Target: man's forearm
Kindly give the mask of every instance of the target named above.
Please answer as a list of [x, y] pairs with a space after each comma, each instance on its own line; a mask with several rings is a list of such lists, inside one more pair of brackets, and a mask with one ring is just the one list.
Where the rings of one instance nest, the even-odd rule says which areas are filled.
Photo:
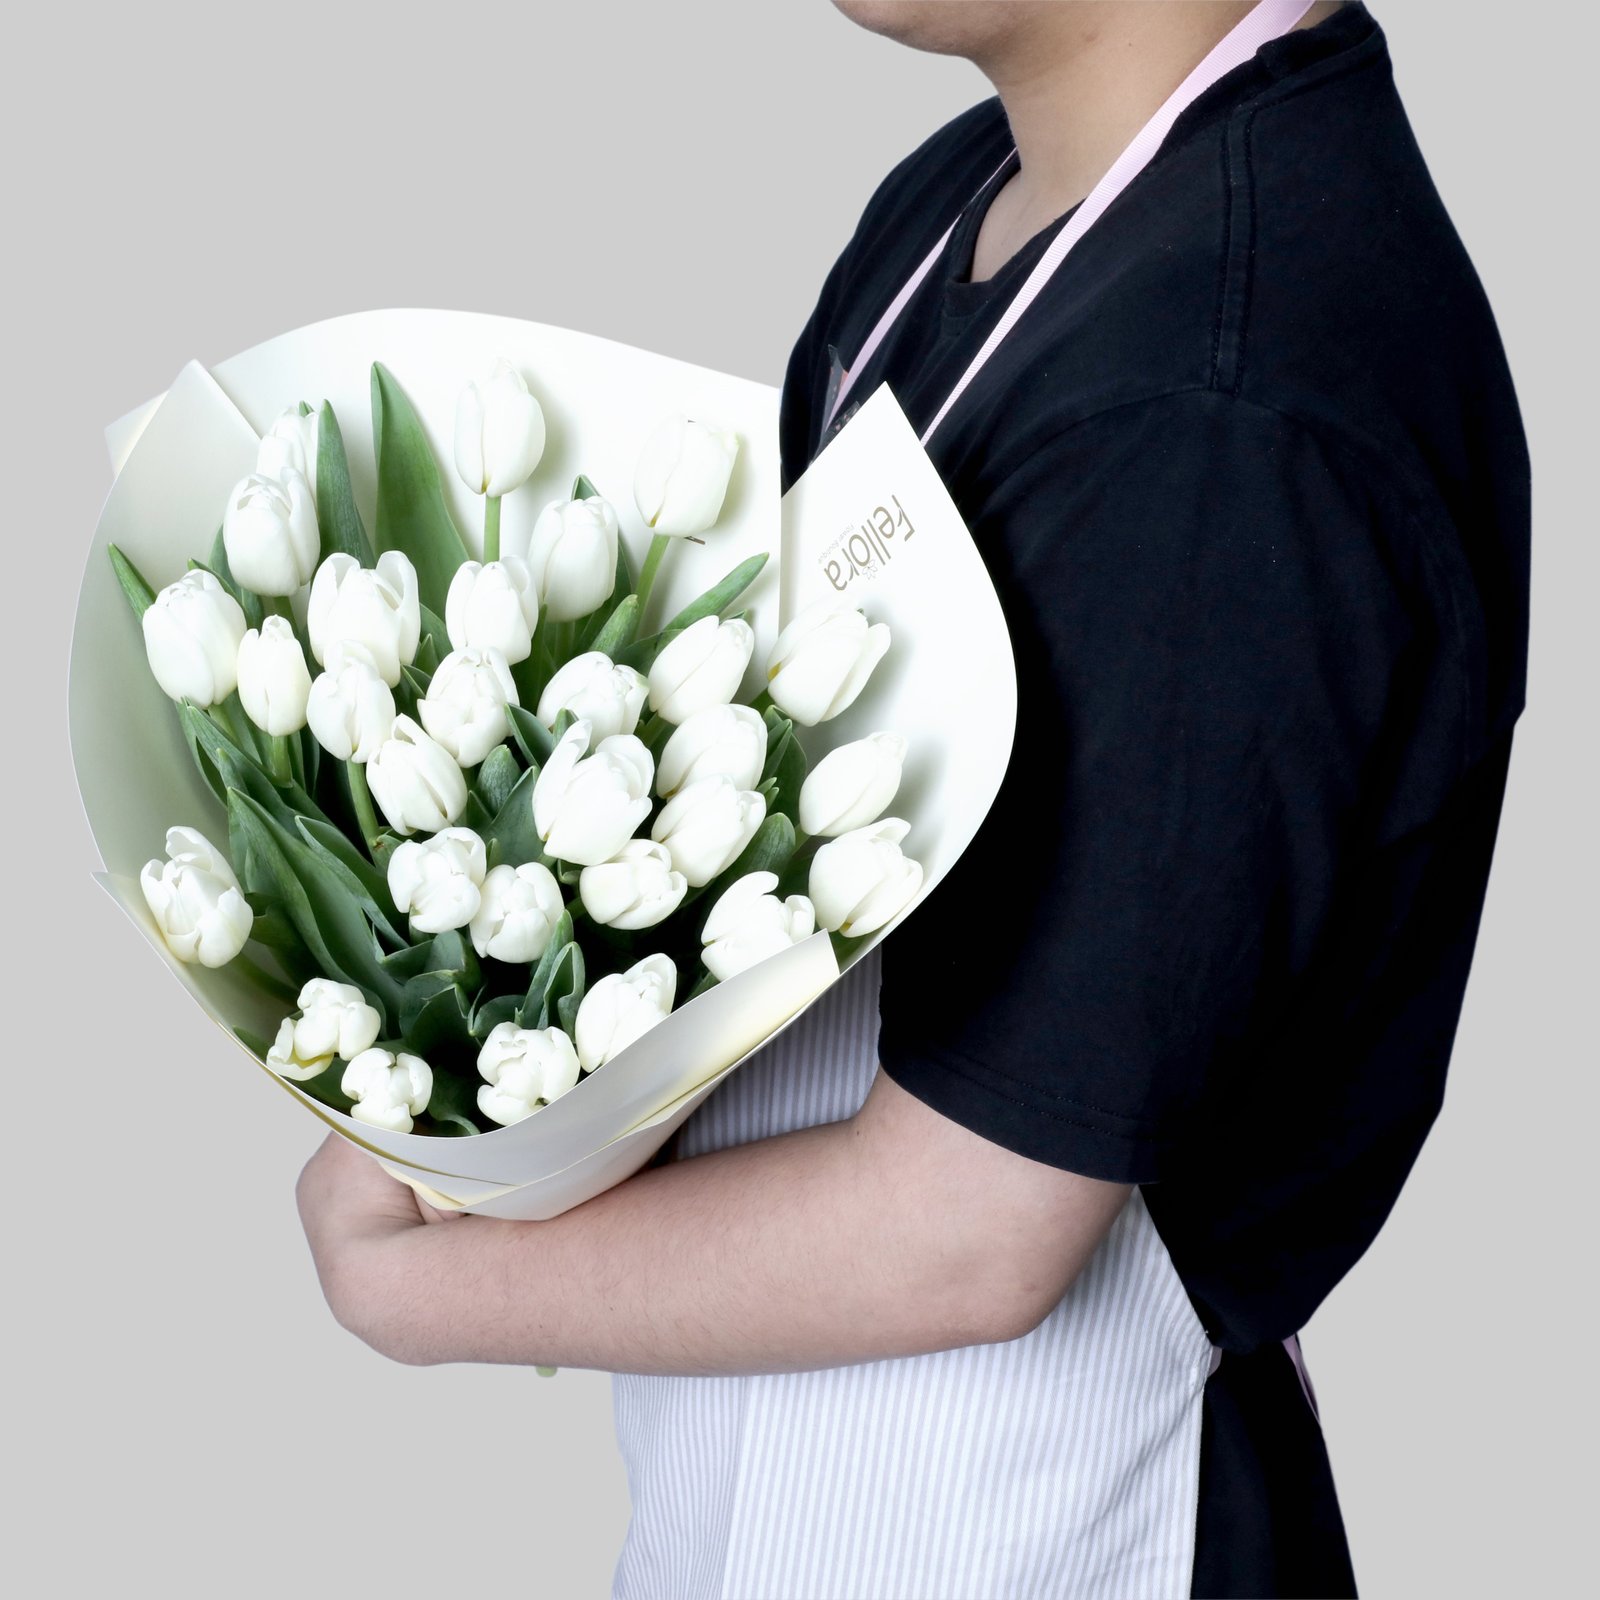
[[330, 1261], [323, 1278], [336, 1313], [373, 1345], [400, 1360], [537, 1363], [653, 1373], [720, 1374], [814, 1368], [1013, 1337], [1035, 1324], [1058, 1298], [1118, 1209], [1126, 1191], [1088, 1181], [1089, 1204], [1075, 1199], [1063, 1249], [1037, 1268], [1039, 1231], [1063, 1239], [1061, 1208], [1022, 1183], [1008, 1193], [1006, 1171], [983, 1175], [984, 1204], [973, 1204], [971, 1183], [956, 1181], [942, 1129], [972, 1140], [890, 1085], [855, 1118], [656, 1168], [547, 1223], [520, 1223], [472, 1217], [427, 1227], [398, 1228]]

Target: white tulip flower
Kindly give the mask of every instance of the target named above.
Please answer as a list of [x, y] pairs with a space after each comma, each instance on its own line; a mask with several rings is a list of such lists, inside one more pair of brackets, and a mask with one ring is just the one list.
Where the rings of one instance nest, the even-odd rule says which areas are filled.
[[572, 658], [555, 672], [541, 695], [537, 710], [538, 720], [551, 729], [563, 711], [570, 711], [575, 717], [589, 722], [596, 739], [634, 732], [646, 700], [647, 686], [644, 676], [630, 666], [614, 664], [603, 652], [591, 651]]
[[685, 536], [704, 532], [714, 524], [720, 513], [740, 443], [737, 434], [676, 415], [661, 422], [646, 441], [637, 463], [634, 490], [636, 504], [647, 525], [657, 534]]
[[754, 634], [748, 623], [738, 618], [722, 621], [714, 615], [696, 621], [660, 650], [648, 675], [650, 707], [670, 722], [680, 725], [697, 711], [733, 701], [754, 650]]
[[675, 868], [683, 873], [690, 887], [701, 887], [729, 867], [748, 845], [766, 816], [766, 799], [758, 790], [738, 790], [730, 778], [719, 776], [697, 780], [683, 788], [663, 806], [652, 827], [651, 837], [668, 848]]
[[574, 1030], [578, 1059], [586, 1072], [596, 1070], [666, 1017], [672, 1009], [677, 979], [675, 966], [666, 955], [658, 953], [647, 956], [623, 973], [604, 976], [588, 990], [578, 1009]]
[[228, 859], [196, 830], [178, 825], [167, 830], [165, 845], [168, 860], [152, 859], [141, 870], [140, 883], [146, 903], [169, 949], [177, 959], [216, 969], [240, 954], [253, 926], [253, 914]]
[[267, 1065], [282, 1077], [302, 1082], [323, 1073], [336, 1055], [348, 1063], [374, 1044], [381, 1029], [382, 1017], [357, 986], [320, 978], [308, 981], [298, 996], [299, 1017], [285, 1017], [267, 1057]]
[[806, 777], [799, 796], [799, 825], [808, 835], [835, 836], [872, 824], [887, 808], [899, 788], [907, 745], [900, 735], [880, 731], [831, 750]]
[[263, 596], [293, 596], [311, 579], [317, 567], [320, 539], [312, 492], [303, 474], [287, 466], [279, 479], [253, 474], [236, 483], [224, 511], [223, 536], [229, 570], [238, 585]]
[[238, 650], [247, 626], [243, 610], [214, 574], [195, 568], [158, 592], [142, 617], [142, 630], [150, 668], [163, 692], [175, 700], [188, 699], [204, 709], [227, 698], [236, 688]]
[[297, 404], [286, 409], [275, 419], [260, 442], [255, 470], [257, 474], [281, 482], [290, 469], [301, 474], [309, 487], [314, 505], [316, 497], [320, 419], [315, 411], [302, 414]]
[[768, 747], [768, 731], [762, 715], [746, 705], [725, 704], [706, 707], [686, 718], [669, 737], [657, 763], [656, 792], [665, 800], [687, 784], [703, 778], [725, 776], [739, 789], [756, 789], [765, 766]]
[[506, 706], [519, 703], [516, 688], [504, 656], [497, 649], [453, 649], [440, 663], [431, 680], [426, 697], [419, 700], [418, 715], [425, 729], [464, 767], [477, 766], [510, 732]]
[[809, 727], [837, 716], [853, 703], [890, 644], [890, 631], [885, 623], [869, 626], [863, 613], [844, 598], [827, 597], [802, 611], [780, 632], [768, 661], [767, 690], [774, 703], [794, 721]]
[[609, 599], [616, 583], [619, 531], [615, 508], [601, 496], [548, 503], [535, 522], [526, 559], [533, 574], [539, 600], [546, 615], [558, 622], [590, 615]]
[[760, 871], [740, 877], [720, 896], [708, 916], [701, 933], [705, 966], [719, 980], [726, 980], [812, 935], [816, 927], [815, 911], [808, 897], [794, 894], [780, 901], [773, 893], [780, 881], [775, 873]]
[[535, 783], [532, 803], [536, 831], [551, 857], [582, 866], [595, 866], [614, 857], [649, 814], [653, 762], [647, 747], [635, 735], [617, 735], [600, 740], [593, 753], [586, 755], [592, 731], [589, 723], [581, 719], [573, 723], [558, 742]]
[[356, 1056], [345, 1069], [341, 1081], [342, 1092], [356, 1102], [350, 1114], [355, 1119], [391, 1132], [406, 1133], [412, 1131], [415, 1117], [427, 1109], [433, 1086], [433, 1073], [427, 1062], [419, 1056], [372, 1047]]
[[584, 908], [596, 924], [633, 932], [660, 923], [682, 903], [688, 890], [687, 878], [673, 867], [672, 856], [665, 846], [650, 840], [632, 839], [609, 861], [584, 868], [579, 876], [578, 892]]
[[405, 840], [394, 848], [387, 866], [387, 884], [395, 907], [402, 915], [409, 915], [412, 931], [433, 934], [467, 926], [479, 910], [487, 867], [485, 843], [475, 831], [462, 827], [446, 827], [424, 841]]
[[902, 854], [901, 843], [910, 828], [907, 821], [889, 818], [834, 838], [818, 850], [811, 864], [808, 887], [820, 926], [852, 936], [868, 934], [885, 925], [914, 899], [923, 881], [922, 865]]
[[451, 582], [446, 597], [445, 623], [451, 646], [456, 649], [498, 649], [512, 666], [528, 658], [539, 613], [538, 593], [528, 564], [516, 557], [483, 564], [472, 560], [461, 564]]
[[237, 690], [247, 715], [255, 725], [273, 736], [288, 735], [305, 726], [311, 681], [304, 654], [290, 622], [280, 615], [266, 615], [260, 629], [248, 629], [240, 643], [237, 661]]
[[501, 864], [490, 869], [483, 883], [480, 908], [470, 921], [469, 935], [477, 954], [512, 963], [529, 963], [539, 960], [545, 953], [564, 908], [560, 885], [543, 863], [529, 862], [518, 865]]
[[521, 1028], [509, 1021], [497, 1025], [487, 1036], [478, 1056], [478, 1070], [487, 1083], [478, 1090], [478, 1107], [487, 1118], [501, 1125], [512, 1125], [571, 1090], [579, 1080], [581, 1068], [573, 1043], [559, 1027], [535, 1030]]
[[393, 692], [379, 672], [370, 652], [360, 643], [339, 641], [331, 647], [326, 667], [311, 684], [306, 707], [306, 721], [319, 744], [338, 760], [367, 764], [393, 730], [397, 712]]
[[461, 768], [450, 754], [408, 715], [396, 716], [389, 735], [367, 763], [366, 776], [371, 791], [390, 826], [403, 835], [419, 831], [433, 834], [453, 823], [467, 804], [468, 792]]
[[469, 383], [460, 393], [455, 417], [454, 456], [458, 474], [473, 493], [496, 499], [515, 490], [529, 478], [542, 457], [547, 433], [542, 408], [519, 372], [505, 358], [498, 358], [485, 378]]
[[338, 551], [325, 559], [317, 569], [310, 588], [306, 622], [313, 656], [325, 666], [335, 643], [355, 643], [366, 647], [378, 672], [391, 688], [399, 684], [402, 666], [413, 661], [420, 638], [420, 604], [417, 573], [405, 554], [391, 549], [378, 557], [375, 569], [362, 568], [353, 556]]

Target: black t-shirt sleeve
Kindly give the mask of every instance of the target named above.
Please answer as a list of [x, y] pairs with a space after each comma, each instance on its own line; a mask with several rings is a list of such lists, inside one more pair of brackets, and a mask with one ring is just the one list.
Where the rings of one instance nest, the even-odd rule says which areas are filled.
[[1413, 661], [1434, 659], [1432, 601], [1411, 589], [1412, 559], [1397, 553], [1386, 511], [1362, 470], [1295, 421], [1226, 396], [1199, 390], [1119, 409], [1077, 424], [1044, 443], [987, 498], [972, 527], [1007, 609], [1019, 680], [1019, 727], [1000, 795], [967, 853], [883, 948], [880, 1060], [889, 1077], [945, 1115], [1021, 1155], [1093, 1177], [1143, 1184], [1173, 1173], [1210, 1117], [1222, 1116], [1311, 957], [1365, 824], [1364, 786], [1392, 747], [1398, 717], [1414, 723], [1425, 692], [1407, 678]]

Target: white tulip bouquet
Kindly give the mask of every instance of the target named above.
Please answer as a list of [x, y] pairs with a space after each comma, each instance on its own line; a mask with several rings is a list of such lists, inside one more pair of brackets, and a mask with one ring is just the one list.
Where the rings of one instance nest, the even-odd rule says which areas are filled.
[[234, 1030], [259, 1061], [310, 1098], [385, 1135], [478, 1136], [538, 1115], [632, 1046], [684, 1002], [827, 930], [840, 960], [917, 898], [924, 872], [902, 849], [911, 824], [890, 816], [909, 750], [899, 733], [874, 730], [809, 761], [797, 730], [826, 724], [854, 704], [889, 646], [889, 629], [841, 593], [811, 603], [775, 635], [759, 693], [741, 702], [758, 635], [740, 605], [768, 558], [755, 553], [668, 617], [652, 617], [654, 582], [670, 551], [715, 529], [740, 450], [735, 433], [674, 414], [643, 441], [631, 494], [650, 544], [635, 575], [614, 504], [583, 475], [534, 517], [524, 556], [500, 551], [501, 500], [523, 489], [546, 452], [546, 416], [521, 373], [506, 360], [461, 391], [455, 414], [454, 467], [483, 505], [482, 560], [473, 559], [452, 516], [428, 439], [407, 395], [383, 365], [371, 368], [376, 508], [363, 517], [333, 407], [291, 406], [262, 436], [254, 470], [229, 493], [212, 548], [159, 590], [114, 543], [110, 562], [141, 626], [149, 669], [172, 702], [195, 766], [227, 816], [226, 850], [182, 818], [140, 875], [143, 900], [177, 961], [235, 969], [282, 1003], [276, 1036]]

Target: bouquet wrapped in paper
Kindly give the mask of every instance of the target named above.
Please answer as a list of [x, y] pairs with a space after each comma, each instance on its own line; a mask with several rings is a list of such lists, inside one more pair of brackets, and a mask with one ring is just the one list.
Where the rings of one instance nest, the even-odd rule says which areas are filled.
[[886, 388], [873, 396], [779, 503], [772, 389], [561, 329], [468, 314], [393, 312], [353, 316], [286, 335], [208, 371], [191, 363], [166, 395], [110, 430], [117, 471], [86, 572], [73, 644], [70, 729], [80, 786], [110, 891], [205, 1008], [279, 1085], [435, 1204], [524, 1219], [550, 1217], [619, 1181], [645, 1163], [704, 1096], [904, 917], [966, 847], [998, 788], [1013, 734], [1016, 686], [1004, 621], [970, 536]]

